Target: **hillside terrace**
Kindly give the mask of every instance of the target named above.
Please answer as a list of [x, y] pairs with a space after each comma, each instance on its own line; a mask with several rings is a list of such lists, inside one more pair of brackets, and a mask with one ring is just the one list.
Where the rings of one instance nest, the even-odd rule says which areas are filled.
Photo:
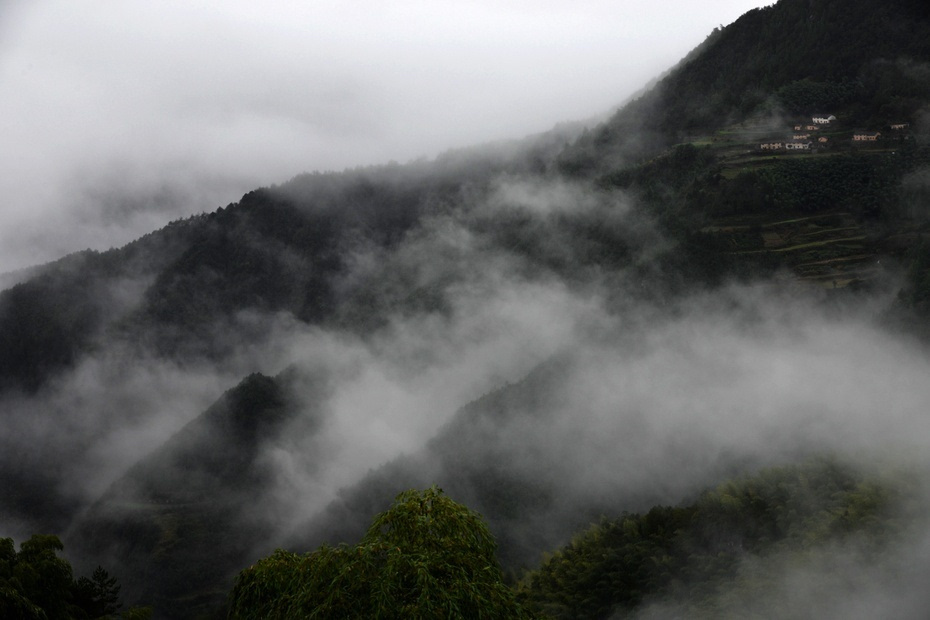
[[[856, 143], [869, 142], [878, 142], [884, 137], [881, 131], [858, 129], [852, 131], [844, 130], [837, 122], [837, 117], [830, 115], [815, 115], [810, 118], [813, 124], [795, 123], [789, 127], [794, 132], [787, 136], [775, 138], [769, 138], [758, 143], [756, 147], [756, 151], [815, 151], [844, 139], [848, 142]], [[900, 137], [909, 127], [909, 123], [895, 123], [889, 125], [894, 137]], [[827, 130], [834, 130], [827, 135]]]
[[[702, 233], [716, 236], [724, 252], [744, 260], [777, 261], [799, 282], [830, 289], [865, 283], [873, 279], [902, 252], [901, 238], [921, 237], [925, 233], [909, 228], [878, 233], [868, 221], [837, 204], [825, 204], [820, 212], [748, 212], [713, 218], [701, 229]], [[764, 121], [740, 123], [691, 141], [693, 145], [713, 148], [718, 157], [720, 177], [731, 181], [743, 173], [764, 171], [784, 160], [827, 160], [853, 153], [894, 153], [902, 140], [909, 139], [909, 124], [905, 122], [888, 123], [881, 132], [846, 128], [834, 115], [817, 115], [828, 122], [808, 125], [803, 122], [793, 122], [785, 128], [801, 134], [788, 133]]]

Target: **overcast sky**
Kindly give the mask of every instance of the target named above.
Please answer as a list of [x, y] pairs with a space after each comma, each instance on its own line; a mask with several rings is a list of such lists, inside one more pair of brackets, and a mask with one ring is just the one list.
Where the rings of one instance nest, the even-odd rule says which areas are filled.
[[174, 219], [234, 202], [248, 189], [284, 181], [298, 173], [429, 157], [451, 148], [544, 131], [560, 121], [585, 119], [611, 109], [697, 45], [717, 26], [729, 24], [746, 11], [770, 3], [757, 0], [654, 1], [650, 0], [479, 0], [307, 1], [85, 0], [0, 0], [0, 273], [89, 247], [102, 250], [123, 244]]

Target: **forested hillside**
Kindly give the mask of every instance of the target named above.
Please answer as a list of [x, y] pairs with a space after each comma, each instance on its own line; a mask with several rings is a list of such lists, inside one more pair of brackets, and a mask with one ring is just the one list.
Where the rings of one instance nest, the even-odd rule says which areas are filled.
[[753, 117], [789, 114], [805, 116], [842, 108], [848, 110], [851, 121], [860, 124], [880, 123], [890, 117], [912, 118], [923, 110], [928, 96], [925, 64], [930, 56], [928, 45], [928, 10], [924, 2], [897, 0], [879, 5], [843, 0], [827, 1], [783, 0], [767, 7], [750, 11], [730, 26], [716, 30], [653, 89], [615, 114], [611, 120], [590, 132], [559, 158], [563, 170], [571, 172], [605, 171], [639, 158], [643, 150], [653, 154], [676, 142]]
[[[12, 275], [0, 299], [0, 490], [0, 536], [26, 541], [34, 533], [59, 533], [77, 571], [88, 575], [99, 563], [119, 578], [127, 604], [154, 605], [156, 618], [208, 617], [221, 611], [237, 572], [280, 547], [299, 553], [361, 540], [370, 521], [401, 491], [437, 486], [485, 519], [505, 581], [531, 614], [580, 618], [742, 615], [756, 598], [771, 616], [795, 575], [826, 572], [848, 559], [856, 585], [864, 574], [884, 583], [905, 566], [901, 546], [922, 545], [928, 398], [926, 340], [930, 290], [930, 15], [925, 3], [848, 0], [782, 0], [717, 30], [643, 95], [597, 126], [564, 125], [518, 142], [474, 147], [419, 161], [298, 176], [279, 185], [255, 189], [233, 204], [177, 221], [118, 249], [82, 252]], [[877, 609], [914, 611], [922, 600], [903, 579], [899, 606], [869, 589]], [[832, 580], [824, 617], [841, 617], [843, 584]], [[862, 461], [894, 462], [879, 472]]]
[[[519, 588], [524, 604], [544, 617], [574, 618], [643, 617], [636, 612], [646, 609], [646, 617], [684, 616], [689, 617], [838, 617], [844, 608], [855, 607], [849, 585], [853, 583], [861, 598], [876, 596], [876, 575], [895, 566], [899, 569], [914, 558], [897, 558], [898, 547], [923, 517], [922, 490], [914, 485], [919, 483], [906, 471], [861, 471], [847, 463], [826, 459], [761, 471], [753, 476], [728, 481], [702, 494], [695, 502], [674, 506], [655, 506], [647, 512], [606, 519], [577, 535], [570, 544], [547, 557], [540, 568], [525, 576]], [[799, 587], [792, 594], [778, 590], [788, 585], [792, 573], [804, 574], [816, 567], [840, 571], [841, 576], [817, 575], [818, 584], [811, 589]], [[888, 598], [902, 596], [897, 609], [902, 617], [914, 617], [921, 612], [908, 592], [917, 585], [905, 578], [893, 592], [882, 593]], [[843, 566], [846, 559], [859, 553], [873, 563], [873, 570]]]

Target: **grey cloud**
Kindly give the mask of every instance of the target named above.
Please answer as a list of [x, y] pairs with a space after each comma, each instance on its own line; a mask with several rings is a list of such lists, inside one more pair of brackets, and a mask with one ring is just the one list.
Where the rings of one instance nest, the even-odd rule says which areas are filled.
[[[435, 155], [441, 150], [544, 130], [559, 121], [590, 117], [610, 108], [697, 43], [715, 23], [702, 23], [675, 10], [657, 13], [655, 5], [638, 1], [623, 3], [593, 2], [567, 9], [548, 5], [369, 3], [355, 5], [275, 3], [259, 11], [247, 3], [227, 3], [220, 9], [183, 3], [85, 4], [78, 9], [62, 2], [5, 4], [0, 43], [0, 126], [5, 136], [0, 161], [8, 172], [0, 182], [5, 201], [0, 216], [1, 235], [0, 273], [89, 247], [104, 250], [145, 232], [144, 226], [229, 203], [254, 186], [275, 183], [306, 170], [327, 170]], [[124, 177], [123, 186], [151, 185], [151, 178], [180, 197], [167, 210], [155, 200], [146, 207], [151, 216], [116, 225], [106, 210], [74, 216], [75, 197], [98, 194], [112, 181], [111, 168]], [[713, 21], [731, 19], [760, 3], [721, 1]], [[213, 189], [208, 196], [189, 188], [205, 186]], [[702, 16], [715, 13], [705, 5]]]

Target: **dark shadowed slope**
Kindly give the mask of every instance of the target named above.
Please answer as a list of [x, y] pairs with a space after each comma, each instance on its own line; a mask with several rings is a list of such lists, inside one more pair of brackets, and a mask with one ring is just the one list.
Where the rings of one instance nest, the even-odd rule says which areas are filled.
[[[927, 559], [902, 551], [898, 545], [926, 528], [926, 504], [920, 481], [904, 470], [855, 465], [829, 457], [766, 470], [726, 482], [702, 494], [696, 501], [653, 508], [647, 512], [606, 519], [575, 536], [572, 542], [549, 556], [540, 568], [526, 575], [519, 587], [523, 601], [533, 612], [553, 618], [588, 618], [851, 617], [868, 617], [872, 614], [919, 618], [928, 604], [926, 591], [917, 584]], [[889, 583], [881, 583], [890, 572], [898, 575]]]
[[602, 173], [639, 160], [644, 154], [652, 155], [695, 134], [703, 134], [757, 115], [765, 118], [787, 114], [823, 114], [841, 106], [848, 106], [852, 122], [865, 126], [885, 122], [888, 117], [913, 118], [928, 100], [926, 64], [930, 59], [930, 14], [925, 3], [915, 0], [899, 0], [878, 4], [854, 0], [783, 0], [768, 7], [752, 10], [730, 25], [714, 32], [651, 90], [616, 113], [609, 121], [589, 132], [559, 157], [562, 170], [574, 174]]
[[[215, 603], [225, 591], [224, 578], [290, 534], [299, 546], [356, 539], [366, 521], [401, 489], [440, 484], [488, 518], [508, 567], [526, 565], [599, 513], [666, 502], [744, 468], [889, 433], [889, 443], [923, 435], [919, 417], [890, 428], [869, 424], [878, 411], [911, 411], [923, 399], [920, 354], [873, 328], [874, 317], [899, 314], [920, 325], [930, 292], [927, 255], [930, 142], [926, 124], [928, 19], [924, 4], [783, 0], [715, 33], [647, 94], [579, 138], [560, 129], [522, 144], [453, 152], [432, 161], [299, 176], [280, 186], [252, 191], [235, 204], [167, 227], [119, 250], [70, 256], [0, 294], [0, 412], [8, 430], [0, 444], [1, 520], [20, 527], [62, 530], [84, 508], [68, 549], [84, 543], [89, 557], [104, 552], [126, 586], [173, 618]], [[778, 140], [816, 112], [834, 114], [826, 145], [804, 153], [762, 151], [762, 141]], [[318, 480], [345, 488], [320, 488], [318, 497], [301, 497], [293, 480]], [[860, 123], [888, 134], [882, 142], [854, 144]], [[350, 480], [332, 472], [355, 459], [365, 464]], [[199, 418], [191, 418], [242, 377], [247, 378]], [[397, 401], [414, 413], [388, 417]], [[432, 382], [461, 383], [440, 394]], [[330, 428], [330, 407], [344, 416]], [[775, 274], [778, 285], [757, 284]]]
[[323, 420], [318, 404], [325, 401], [326, 382], [291, 369], [274, 378], [258, 374], [250, 375], [153, 453], [142, 459], [109, 489], [87, 513], [81, 516], [67, 538], [72, 540], [80, 557], [106, 558], [115, 573], [121, 575], [126, 599], [148, 601], [167, 617], [179, 617], [220, 604], [232, 574], [249, 559], [252, 547], [272, 532], [275, 515], [263, 513], [263, 497], [270, 495], [275, 472], [267, 454], [276, 448], [293, 450], [314, 435]]

